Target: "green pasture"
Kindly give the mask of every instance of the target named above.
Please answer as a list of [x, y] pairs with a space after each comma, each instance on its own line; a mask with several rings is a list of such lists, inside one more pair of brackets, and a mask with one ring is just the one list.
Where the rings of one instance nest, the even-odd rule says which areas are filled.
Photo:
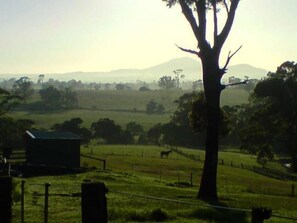
[[[47, 129], [57, 123], [61, 123], [72, 118], [80, 117], [84, 121], [83, 126], [89, 128], [92, 122], [98, 121], [101, 118], [110, 118], [123, 127], [129, 122], [134, 121], [140, 124], [147, 130], [154, 125], [158, 123], [167, 123], [170, 119], [170, 115], [176, 110], [176, 104], [172, 102], [187, 91], [176, 90], [168, 91], [163, 90], [142, 92], [140, 91], [111, 91], [79, 90], [77, 93], [79, 101], [79, 107], [80, 108], [66, 111], [49, 112], [25, 110], [20, 108], [7, 114], [8, 115], [18, 119], [30, 119], [35, 121], [36, 123], [34, 127], [40, 129]], [[226, 104], [231, 105], [239, 104], [247, 102], [248, 94], [245, 90], [229, 88], [222, 92], [221, 104], [224, 105]], [[149, 115], [145, 113], [146, 104], [152, 99], [161, 104], [165, 107], [165, 112], [162, 114], [153, 114]], [[41, 100], [36, 91], [34, 95], [28, 102], [28, 104]]]
[[170, 119], [170, 114], [167, 113], [163, 114], [148, 114], [139, 112], [115, 111], [106, 111], [94, 110], [80, 109], [71, 110], [62, 112], [45, 112], [47, 113], [34, 112], [20, 111], [10, 112], [9, 115], [17, 119], [30, 119], [35, 121], [34, 127], [40, 129], [48, 129], [55, 124], [65, 122], [63, 121], [78, 117], [83, 120], [82, 126], [85, 127], [90, 128], [92, 123], [97, 121], [101, 118], [109, 118], [115, 121], [115, 123], [121, 125], [124, 129], [128, 122], [133, 121], [142, 125], [145, 130], [147, 130], [154, 125], [158, 123], [167, 123]]
[[172, 102], [188, 91], [174, 90], [166, 90], [144, 91], [133, 91], [129, 90], [117, 91], [115, 90], [111, 91], [104, 90], [106, 91], [79, 90], [77, 93], [79, 101], [79, 106], [83, 108], [95, 109], [102, 110], [119, 110], [136, 111], [140, 111], [144, 112], [146, 109], [146, 105], [150, 100], [154, 100], [158, 103], [164, 106], [166, 112], [172, 112], [176, 109], [176, 105]]
[[[109, 222], [157, 222], [155, 214], [165, 216], [165, 222], [250, 222], [250, 214], [204, 207], [209, 204], [196, 199], [199, 184], [202, 170], [203, 162], [191, 160], [174, 152], [167, 158], [160, 158], [160, 151], [168, 149], [163, 147], [149, 146], [134, 146], [94, 145], [81, 148], [82, 154], [106, 160], [106, 170], [102, 170], [102, 163], [97, 160], [82, 157], [80, 164], [90, 170], [80, 174], [71, 174], [60, 176], [50, 176], [26, 178], [25, 211], [25, 222], [42, 222], [42, 211], [44, 199], [40, 194], [44, 193], [43, 183], [50, 182], [49, 215], [49, 222], [58, 223], [80, 222], [81, 218], [80, 209], [80, 198], [76, 197], [59, 195], [76, 193], [80, 192], [80, 186], [84, 179], [104, 182], [110, 191], [107, 195]], [[297, 217], [297, 197], [291, 197], [291, 186], [293, 182], [274, 179], [243, 169], [219, 164], [218, 171], [218, 193], [221, 200], [215, 205], [251, 210], [251, 207], [264, 207], [272, 209], [274, 215]], [[249, 155], [243, 154], [239, 155], [231, 152], [220, 152], [220, 157], [231, 160], [235, 158], [240, 162], [245, 162], [256, 166], [255, 160]], [[136, 195], [145, 195], [162, 198], [166, 198], [193, 203], [197, 205], [183, 204], [140, 197]], [[19, 222], [20, 212], [20, 204], [18, 200], [14, 206], [14, 222]], [[266, 222], [293, 222], [274, 217]], [[188, 150], [184, 152], [191, 152], [196, 155], [203, 155], [199, 150]], [[193, 187], [191, 187], [190, 180], [191, 173], [193, 177]], [[131, 195], [120, 194], [124, 192]], [[20, 178], [15, 180], [19, 182]]]
[[243, 89], [239, 89], [230, 87], [222, 91], [221, 96], [221, 106], [228, 105], [232, 106], [236, 105], [240, 105], [248, 102], [249, 93], [245, 90]]

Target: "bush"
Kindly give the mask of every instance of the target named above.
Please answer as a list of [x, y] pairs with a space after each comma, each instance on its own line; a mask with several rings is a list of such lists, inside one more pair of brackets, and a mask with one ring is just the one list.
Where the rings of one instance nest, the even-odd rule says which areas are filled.
[[166, 221], [169, 217], [168, 213], [164, 211], [160, 208], [152, 210], [150, 217], [150, 220], [159, 222], [162, 221]]

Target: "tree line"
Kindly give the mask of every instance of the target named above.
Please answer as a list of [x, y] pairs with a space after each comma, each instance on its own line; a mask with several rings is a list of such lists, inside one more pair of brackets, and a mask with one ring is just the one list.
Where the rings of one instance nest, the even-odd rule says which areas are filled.
[[[259, 162], [265, 164], [268, 160], [272, 160], [275, 154], [282, 154], [290, 156], [292, 160], [292, 170], [296, 173], [297, 159], [296, 139], [297, 113], [297, 73], [296, 62], [285, 62], [279, 66], [275, 72], [270, 72], [265, 79], [257, 83], [255, 88], [251, 93], [248, 103], [234, 106], [223, 106], [220, 112], [220, 123], [219, 138], [221, 145], [233, 146], [257, 155]], [[128, 123], [124, 128], [108, 118], [103, 118], [94, 123], [88, 128], [81, 128], [83, 121], [78, 117], [52, 126], [52, 130], [65, 131], [71, 131], [80, 136], [83, 142], [87, 143], [92, 139], [98, 139], [101, 143], [114, 144], [134, 144], [132, 143], [183, 146], [197, 148], [204, 148], [207, 125], [207, 114], [205, 96], [204, 91], [194, 91], [190, 93], [186, 93], [174, 101], [177, 107], [169, 122], [164, 124], [157, 123], [145, 132], [141, 125], [132, 121]], [[1, 117], [0, 147], [4, 150], [8, 147], [20, 147], [21, 136], [25, 129], [31, 129], [35, 122], [28, 120], [17, 120], [7, 117]], [[52, 86], [47, 86], [39, 90], [43, 105], [48, 109], [58, 109], [62, 107], [70, 109], [77, 107], [77, 100], [75, 92], [68, 88], [60, 90]], [[27, 93], [16, 95], [2, 89], [0, 93], [1, 100], [0, 107], [0, 115], [5, 114], [9, 109], [22, 101]], [[147, 103], [146, 110], [147, 114], [164, 112], [164, 106], [152, 100]], [[22, 92], [22, 88], [27, 89], [27, 78], [17, 83], [16, 92]]]

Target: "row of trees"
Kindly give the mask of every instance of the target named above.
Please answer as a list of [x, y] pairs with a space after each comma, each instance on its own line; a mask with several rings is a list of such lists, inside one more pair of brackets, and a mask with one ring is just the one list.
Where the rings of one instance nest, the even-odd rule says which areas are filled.
[[[50, 109], [50, 110], [63, 108], [68, 109], [74, 108], [78, 106], [78, 101], [76, 92], [71, 89], [73, 88], [69, 87], [58, 88], [52, 85], [48, 84], [43, 84], [41, 89], [38, 91], [42, 101], [42, 105], [43, 109]], [[33, 95], [35, 91], [33, 87], [33, 82], [29, 78], [24, 76], [17, 80], [15, 79], [11, 90], [5, 90], [1, 88], [1, 102], [4, 103], [8, 101], [4, 99], [4, 95], [11, 100], [12, 98], [16, 99], [17, 98], [23, 100], [18, 100], [19, 103], [22, 102], [26, 104], [28, 99]], [[1, 107], [2, 108], [6, 107], [3, 104]]]
[[[159, 80], [149, 83], [142, 81], [136, 81], [136, 83], [98, 83], [94, 82], [88, 83], [83, 83], [80, 81], [73, 80], [67, 81], [63, 81], [55, 80], [51, 78], [48, 81], [44, 82], [43, 79], [39, 79], [37, 84], [30, 80], [28, 77], [24, 76], [18, 79], [12, 78], [8, 80], [3, 80], [0, 84], [0, 88], [10, 91], [18, 95], [20, 95], [26, 100], [32, 96], [36, 90], [38, 90], [47, 86], [52, 86], [60, 90], [68, 88], [75, 90], [93, 90], [97, 91], [102, 90], [134, 90], [145, 91], [162, 89], [163, 90], [181, 89], [188, 90], [203, 90], [203, 82], [201, 79], [196, 81], [181, 81], [186, 77], [182, 73], [181, 75], [182, 69], [178, 69], [173, 71], [173, 75], [165, 75], [160, 77]], [[249, 85], [243, 86], [233, 86], [241, 89], [241, 87], [249, 91], [253, 90], [255, 83], [259, 80], [253, 79], [255, 81], [250, 81]], [[235, 80], [241, 80], [235, 77], [231, 77], [227, 80], [230, 83]]]
[[44, 109], [50, 110], [57, 109], [62, 109], [60, 108], [69, 109], [75, 108], [78, 106], [78, 102], [77, 93], [70, 88], [68, 87], [65, 88], [60, 90], [52, 86], [47, 86], [40, 90], [39, 91], [39, 92], [42, 102]]
[[[297, 106], [297, 65], [293, 62], [285, 62], [273, 73], [269, 73], [267, 78], [257, 84], [253, 94], [252, 93], [248, 104], [222, 107], [220, 118], [220, 139], [223, 144], [237, 146], [253, 154], [258, 154], [259, 158], [272, 159], [274, 153], [281, 153], [290, 155], [292, 159], [293, 169], [296, 173], [296, 164], [297, 150], [296, 146]], [[93, 123], [89, 129], [81, 126], [84, 121], [79, 118], [75, 118], [53, 126], [51, 129], [61, 131], [71, 131], [82, 137], [84, 143], [88, 143], [93, 138], [101, 138], [105, 143], [112, 144], [122, 144], [139, 143], [144, 144], [151, 143], [160, 145], [163, 144], [186, 146], [190, 147], [197, 146], [203, 146], [205, 142], [204, 138], [206, 133], [207, 123], [207, 114], [205, 96], [203, 91], [195, 91], [183, 95], [174, 101], [177, 105], [177, 109], [172, 115], [169, 123], [162, 124], [158, 123], [145, 132], [140, 124], [133, 122], [128, 123], [124, 129], [112, 120], [105, 118], [99, 120]], [[2, 117], [0, 121], [1, 128], [0, 139], [0, 147], [5, 147], [20, 146], [21, 137], [25, 129], [30, 129], [34, 123], [29, 120], [13, 120], [12, 118]], [[4, 114], [12, 106], [22, 99], [21, 97], [12, 96], [9, 92], [3, 90], [0, 92], [1, 100], [1, 114]], [[39, 91], [44, 101], [50, 104], [51, 98], [54, 101], [62, 95], [61, 91], [51, 86], [50, 86]], [[148, 113], [152, 113], [162, 111], [162, 106], [151, 100], [147, 106]], [[55, 101], [51, 106], [55, 105]]]

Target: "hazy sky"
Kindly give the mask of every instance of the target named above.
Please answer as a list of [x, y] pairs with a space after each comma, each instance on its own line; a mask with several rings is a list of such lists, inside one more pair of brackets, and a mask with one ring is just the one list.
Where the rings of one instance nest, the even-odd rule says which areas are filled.
[[[81, 71], [106, 71], [123, 68], [144, 68], [161, 63], [176, 57], [191, 56], [175, 48], [175, 44], [188, 48], [195, 48], [197, 43], [178, 5], [170, 10], [162, 0], [6, 0], [0, 0], [0, 73], [47, 73]], [[229, 64], [247, 63], [251, 65], [273, 71], [283, 62], [287, 60], [297, 61], [297, 0], [241, 0], [233, 28], [223, 51], [223, 62], [228, 51], [236, 50], [240, 45], [244, 46]]]

